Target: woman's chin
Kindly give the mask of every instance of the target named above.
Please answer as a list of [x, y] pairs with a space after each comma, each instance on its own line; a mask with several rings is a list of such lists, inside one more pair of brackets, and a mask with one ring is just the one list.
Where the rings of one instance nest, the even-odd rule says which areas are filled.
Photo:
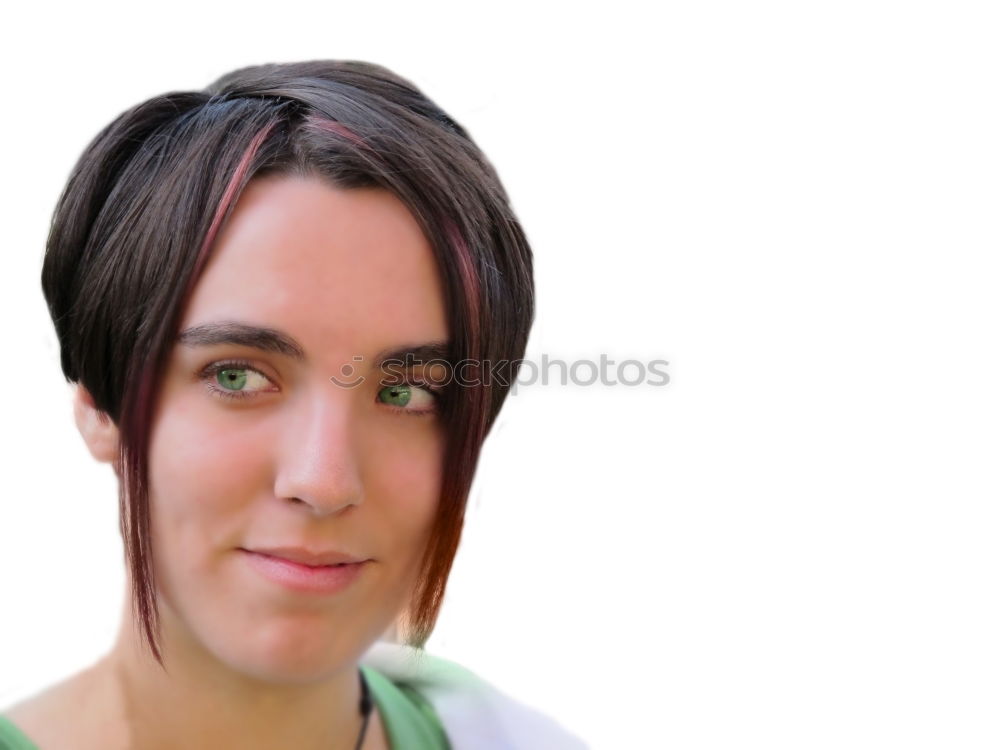
[[269, 634], [261, 629], [249, 638], [228, 640], [213, 648], [217, 659], [235, 672], [267, 683], [305, 684], [326, 680], [343, 669], [355, 667], [361, 650], [326, 634], [311, 634], [301, 633], [291, 636], [286, 630], [274, 629], [283, 631]]

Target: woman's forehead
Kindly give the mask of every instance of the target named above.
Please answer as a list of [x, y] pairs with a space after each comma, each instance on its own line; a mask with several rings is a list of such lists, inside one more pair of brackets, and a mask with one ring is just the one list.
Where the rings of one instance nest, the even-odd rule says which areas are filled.
[[349, 348], [378, 348], [407, 341], [444, 340], [448, 334], [440, 274], [431, 246], [406, 206], [389, 191], [370, 188], [344, 190], [312, 177], [265, 177], [250, 182], [218, 238], [183, 316], [182, 329], [233, 321], [286, 331], [308, 348], [338, 343]]

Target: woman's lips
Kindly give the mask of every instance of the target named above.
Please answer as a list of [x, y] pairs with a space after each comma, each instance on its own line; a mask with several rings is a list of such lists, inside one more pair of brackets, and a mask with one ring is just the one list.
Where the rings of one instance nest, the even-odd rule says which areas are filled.
[[311, 550], [303, 546], [287, 546], [269, 547], [254, 545], [253, 548], [241, 548], [257, 553], [285, 559], [298, 563], [311, 566], [332, 565], [342, 563], [351, 563], [362, 562], [368, 558], [364, 556], [358, 556], [332, 549], [328, 550]]
[[251, 568], [267, 580], [294, 591], [329, 595], [341, 592], [350, 586], [358, 578], [370, 561], [318, 566], [308, 565], [263, 553], [241, 549], [239, 551], [247, 561]]

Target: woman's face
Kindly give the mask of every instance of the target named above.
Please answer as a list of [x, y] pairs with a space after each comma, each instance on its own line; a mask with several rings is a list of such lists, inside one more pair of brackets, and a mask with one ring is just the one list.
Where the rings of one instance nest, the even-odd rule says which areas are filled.
[[[149, 456], [152, 539], [156, 577], [165, 626], [237, 670], [268, 680], [310, 681], [351, 664], [387, 629], [407, 599], [436, 513], [445, 435], [429, 389], [395, 390], [377, 366], [380, 352], [447, 341], [448, 333], [441, 288], [431, 247], [403, 202], [381, 189], [341, 190], [315, 178], [267, 176], [250, 182], [219, 238], [185, 312], [156, 406]], [[263, 575], [248, 550], [276, 547], [342, 551], [366, 559], [351, 584], [336, 593], [295, 588]], [[295, 342], [301, 353], [212, 340], [222, 324], [265, 328]], [[406, 371], [418, 382], [421, 367]]]

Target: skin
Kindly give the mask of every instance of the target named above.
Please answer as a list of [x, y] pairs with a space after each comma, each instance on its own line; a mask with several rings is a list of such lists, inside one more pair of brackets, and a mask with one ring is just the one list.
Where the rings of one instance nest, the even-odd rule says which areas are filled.
[[[110, 652], [86, 671], [6, 713], [41, 745], [83, 747], [352, 749], [361, 725], [357, 665], [362, 654], [390, 627], [408, 597], [436, 510], [444, 448], [444, 430], [429, 392], [417, 388], [406, 405], [383, 403], [385, 378], [372, 363], [385, 348], [447, 341], [448, 330], [436, 262], [430, 246], [408, 209], [391, 193], [376, 188], [341, 190], [315, 177], [268, 176], [251, 181], [219, 238], [182, 318], [181, 328], [234, 320], [281, 330], [301, 344], [305, 360], [234, 344], [175, 345], [156, 402], [149, 455], [153, 549], [167, 674], [143, 651], [126, 597], [118, 639]], [[351, 588], [333, 595], [296, 592], [259, 576], [239, 549], [278, 545], [340, 550], [370, 559]], [[79, 387], [75, 402], [77, 425], [96, 459], [113, 463], [117, 453], [117, 428], [95, 411], [87, 392]], [[205, 376], [206, 365], [232, 359], [245, 360], [255, 370]], [[365, 749], [388, 747], [377, 710], [369, 726]], [[366, 381], [351, 389], [330, 382], [349, 362]], [[226, 400], [208, 389], [210, 384], [224, 392], [226, 383], [251, 395], [241, 400]]]

